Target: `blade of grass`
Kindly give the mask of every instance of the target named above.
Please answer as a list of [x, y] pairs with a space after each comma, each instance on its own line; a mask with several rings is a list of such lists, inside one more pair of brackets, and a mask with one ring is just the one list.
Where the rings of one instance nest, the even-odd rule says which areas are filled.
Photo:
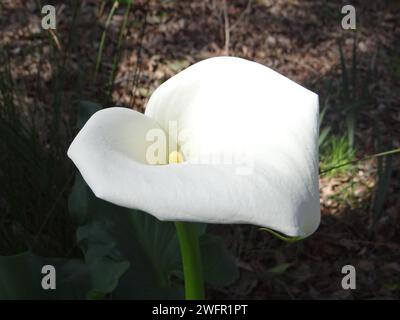
[[123, 22], [120, 29], [118, 41], [117, 46], [117, 51], [114, 57], [113, 65], [112, 67], [112, 71], [109, 83], [109, 100], [113, 99], [112, 98], [112, 93], [114, 85], [114, 83], [116, 75], [117, 65], [121, 58], [121, 51], [122, 43], [127, 26], [129, 15], [129, 14], [133, 0], [128, 2], [125, 12]]
[[325, 129], [324, 127], [320, 133], [319, 138], [319, 146], [320, 148], [324, 146], [327, 140], [327, 138], [331, 130], [331, 128], [329, 127], [325, 127]]
[[319, 133], [320, 131], [319, 138], [319, 148], [321, 148], [323, 147], [330, 132], [331, 128], [332, 127], [327, 126], [322, 129], [322, 124], [324, 120], [324, 118], [329, 107], [329, 96], [327, 96], [327, 97], [324, 101], [322, 110], [319, 117]]
[[110, 10], [109, 14], [106, 20], [105, 26], [102, 34], [98, 51], [96, 62], [94, 78], [94, 81], [96, 81], [102, 58], [103, 48], [104, 50], [105, 39], [108, 28], [110, 24], [115, 11], [118, 7], [120, 2], [116, 1], [115, 1], [112, 6]]
[[[370, 231], [373, 230], [376, 223], [382, 215], [384, 203], [389, 189], [390, 184], [390, 180], [392, 172], [393, 166], [392, 156], [388, 156], [377, 159], [377, 183], [375, 187], [372, 206], [371, 215], [372, 213], [371, 220]], [[382, 144], [380, 131], [378, 126], [377, 121], [374, 121], [373, 131], [374, 135], [375, 148], [378, 149]], [[389, 147], [394, 146], [391, 140]]]
[[383, 152], [370, 155], [357, 159], [344, 163], [334, 166], [320, 172], [320, 175], [326, 174], [328, 172], [342, 167], [360, 162], [365, 161], [370, 159], [375, 158], [392, 155], [395, 154], [400, 153], [400, 148], [395, 149]]
[[5, 53], [1, 59], [4, 60], [4, 69], [0, 70], [0, 94], [2, 98], [3, 106], [3, 111], [9, 116], [15, 116], [16, 109], [15, 108], [14, 99], [15, 87], [11, 71], [11, 64], [10, 60], [9, 55]]
[[353, 35], [353, 39], [352, 58], [352, 96], [353, 100], [355, 100], [357, 96], [357, 35], [356, 30]]
[[324, 104], [324, 105], [320, 114], [319, 119], [319, 127], [320, 129], [323, 122], [324, 118], [329, 107], [329, 96], [325, 99]]
[[347, 70], [346, 64], [343, 52], [341, 40], [338, 40], [338, 45], [340, 60], [342, 75], [342, 86], [344, 103], [346, 104], [350, 101], [349, 92], [349, 84]]
[[137, 47], [136, 54], [136, 60], [135, 69], [133, 73], [133, 75], [132, 82], [130, 90], [130, 98], [129, 105], [128, 105], [130, 108], [134, 109], [136, 95], [135, 93], [140, 77], [142, 58], [142, 54], [141, 56], [142, 51], [143, 41], [145, 35], [145, 31], [147, 26], [147, 18], [149, 10], [149, 5], [147, 2], [144, 8], [144, 15], [139, 37], [139, 43]]
[[355, 113], [353, 103], [350, 107], [350, 109], [347, 114], [346, 117], [347, 134], [348, 138], [348, 144], [351, 149], [355, 148], [354, 147], [355, 126]]

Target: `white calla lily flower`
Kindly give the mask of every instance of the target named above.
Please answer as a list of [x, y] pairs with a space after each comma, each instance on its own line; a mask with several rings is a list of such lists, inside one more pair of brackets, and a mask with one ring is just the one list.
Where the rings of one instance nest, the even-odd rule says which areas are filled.
[[[78, 168], [85, 180], [97, 197], [121, 206], [143, 210], [162, 220], [220, 223], [247, 223], [274, 229], [289, 236], [306, 237], [317, 229], [320, 219], [318, 176], [318, 99], [317, 95], [276, 72], [260, 64], [234, 57], [218, 57], [208, 59], [195, 64], [174, 76], [157, 88], [150, 98], [144, 114], [125, 108], [110, 108], [99, 111], [92, 116], [78, 134], [68, 150], [68, 154]], [[153, 154], [160, 162], [153, 161], [149, 155]], [[155, 146], [162, 146], [155, 153]], [[162, 149], [167, 144], [168, 152]]]

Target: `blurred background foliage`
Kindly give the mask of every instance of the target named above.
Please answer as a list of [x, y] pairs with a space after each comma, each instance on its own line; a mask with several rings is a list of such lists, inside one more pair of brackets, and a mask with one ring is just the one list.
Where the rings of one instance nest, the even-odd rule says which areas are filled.
[[[0, 7], [0, 299], [17, 297], [113, 299], [124, 298], [182, 298], [182, 273], [179, 252], [173, 224], [159, 221], [146, 214], [113, 206], [95, 198], [66, 156], [66, 151], [75, 134], [92, 113], [102, 107], [121, 106], [143, 111], [147, 100], [155, 88], [168, 78], [196, 61], [217, 55], [232, 55], [254, 60], [274, 69], [320, 95], [320, 164], [321, 172], [341, 163], [400, 146], [400, 108], [398, 92], [400, 71], [398, 1], [351, 1], [357, 11], [357, 30], [342, 30], [340, 9], [349, 2], [312, 0], [298, 1], [269, 0], [135, 1], [46, 1], [57, 8], [57, 29], [51, 32], [40, 29], [41, 1], [3, 0]], [[316, 234], [304, 241], [287, 244], [253, 226], [237, 225], [199, 225], [209, 298], [300, 299], [337, 298], [341, 299], [396, 298], [400, 297], [400, 200], [399, 157], [389, 156], [355, 163], [320, 175], [322, 223]], [[56, 266], [59, 289], [55, 294], [40, 289], [41, 266], [47, 262]], [[353, 264], [357, 270], [357, 291], [341, 290], [341, 266]]]

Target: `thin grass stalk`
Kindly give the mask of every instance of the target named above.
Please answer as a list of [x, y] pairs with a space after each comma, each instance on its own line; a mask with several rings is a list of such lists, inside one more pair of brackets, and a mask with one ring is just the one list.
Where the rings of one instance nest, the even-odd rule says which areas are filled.
[[112, 6], [110, 10], [109, 14], [106, 20], [105, 26], [102, 34], [98, 51], [96, 62], [94, 78], [94, 81], [96, 81], [98, 73], [101, 63], [102, 59], [102, 55], [104, 47], [106, 35], [108, 28], [111, 22], [113, 16], [115, 12], [119, 5], [119, 1], [115, 1]]
[[360, 158], [347, 162], [340, 164], [334, 166], [322, 171], [320, 171], [319, 175], [323, 175], [333, 170], [346, 166], [360, 162], [368, 160], [373, 158], [377, 158], [385, 156], [393, 155], [399, 153], [400, 153], [400, 148], [396, 148], [398, 149], [394, 149], [383, 152], [370, 155]]
[[116, 73], [117, 67], [119, 62], [121, 58], [121, 51], [123, 38], [127, 28], [128, 18], [129, 18], [129, 14], [133, 1], [133, 0], [128, 2], [124, 15], [123, 23], [122, 23], [119, 34], [117, 46], [117, 50], [116, 54], [114, 58], [111, 75], [109, 83], [109, 99], [111, 102], [112, 98], [112, 95]]

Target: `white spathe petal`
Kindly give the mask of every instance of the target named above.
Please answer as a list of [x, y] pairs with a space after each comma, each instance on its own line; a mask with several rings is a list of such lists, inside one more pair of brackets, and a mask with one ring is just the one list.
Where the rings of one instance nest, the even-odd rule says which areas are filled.
[[[253, 223], [274, 226], [281, 231], [291, 227], [297, 235], [310, 234], [318, 227], [320, 219], [318, 177], [318, 96], [312, 92], [274, 71], [257, 63], [238, 58], [228, 57], [218, 57], [205, 60], [195, 64], [168, 80], [155, 91], [147, 104], [145, 114], [157, 121], [166, 131], [170, 131], [171, 121], [175, 122], [186, 139], [178, 141], [188, 161], [198, 163], [200, 159], [231, 159], [244, 162], [246, 167], [253, 168], [251, 175], [241, 180], [249, 180], [252, 187], [242, 194], [235, 195], [248, 204]], [[231, 219], [228, 213], [226, 223]], [[242, 211], [239, 216], [246, 216]], [[251, 209], [255, 203], [260, 204]]]
[[[155, 121], [138, 112], [124, 108], [108, 108], [97, 112], [90, 118], [75, 138], [68, 150], [68, 155], [73, 161], [92, 190], [99, 197], [117, 204], [124, 205], [119, 200], [120, 189], [122, 184], [120, 174], [114, 176], [115, 170], [115, 166], [119, 166], [119, 162], [123, 162], [121, 168], [126, 167], [125, 163], [132, 163], [138, 166], [147, 166], [148, 162], [146, 156], [146, 152], [153, 141], [148, 138], [148, 133], [157, 130], [164, 132]], [[127, 172], [124, 179], [132, 179], [132, 174]], [[115, 194], [116, 200], [110, 199]], [[120, 172], [123, 176], [125, 172]]]
[[[318, 227], [320, 218], [318, 182], [318, 96], [264, 66], [241, 59], [224, 57], [208, 59], [192, 66], [166, 82], [155, 91], [148, 104], [146, 114], [152, 119], [129, 109], [113, 108], [100, 111], [89, 120], [71, 145], [68, 154], [77, 166], [88, 184], [98, 197], [119, 205], [143, 210], [163, 220], [174, 220], [225, 223], [248, 223], [271, 228], [291, 236], [308, 236]], [[169, 165], [146, 165], [146, 151], [150, 144], [145, 138], [149, 130], [160, 126], [166, 131], [170, 130], [170, 120], [177, 122], [180, 131], [189, 130], [188, 138], [181, 147], [189, 146], [186, 163]], [[197, 154], [202, 155], [209, 163], [198, 162]], [[209, 164], [211, 154], [214, 162]]]

